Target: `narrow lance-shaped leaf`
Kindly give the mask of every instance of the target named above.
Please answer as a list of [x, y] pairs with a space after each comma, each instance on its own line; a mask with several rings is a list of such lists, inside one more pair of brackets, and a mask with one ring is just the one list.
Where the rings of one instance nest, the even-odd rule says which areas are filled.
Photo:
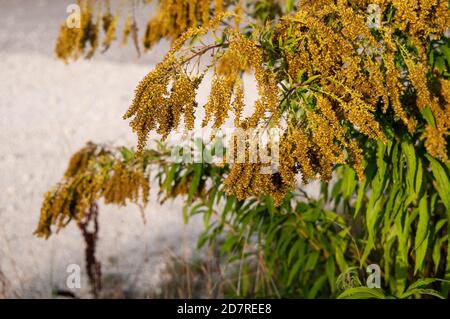
[[429, 219], [429, 213], [427, 205], [427, 198], [425, 194], [419, 201], [419, 219], [416, 233], [415, 238], [415, 250], [416, 254], [415, 265], [414, 273], [417, 273], [418, 270], [422, 268], [425, 257], [427, 252], [429, 235], [428, 231]]

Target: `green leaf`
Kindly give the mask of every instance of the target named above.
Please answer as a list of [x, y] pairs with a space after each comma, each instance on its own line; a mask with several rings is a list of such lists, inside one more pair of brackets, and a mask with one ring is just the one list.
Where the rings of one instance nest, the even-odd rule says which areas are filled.
[[306, 298], [313, 299], [317, 296], [318, 291], [323, 287], [326, 282], [327, 278], [327, 274], [320, 276], [315, 282], [308, 294]]
[[247, 296], [249, 292], [250, 284], [250, 279], [248, 265], [246, 264], [244, 264], [242, 268], [241, 282], [242, 284], [242, 296]]
[[274, 199], [270, 196], [266, 196], [265, 198], [265, 202], [268, 210], [271, 215], [274, 215], [275, 213], [275, 208], [273, 200]]
[[328, 258], [326, 264], [326, 272], [330, 287], [332, 292], [334, 292], [336, 289], [335, 267], [335, 263], [333, 259], [334, 258]]
[[441, 238], [435, 242], [433, 248], [432, 257], [434, 265], [434, 271], [437, 272], [438, 270], [441, 258], [441, 253], [442, 247], [445, 241], [449, 239], [445, 237], [444, 237], [442, 238]]
[[228, 212], [230, 212], [233, 206], [234, 202], [234, 197], [230, 196], [228, 196], [222, 213], [222, 218], [223, 220], [226, 216]]
[[416, 156], [415, 152], [414, 147], [409, 141], [404, 141], [406, 142], [402, 142], [401, 146], [406, 158], [407, 167], [406, 172], [406, 182], [407, 192], [409, 196], [405, 205], [407, 205], [411, 202], [415, 195], [415, 179], [417, 166], [416, 161]]
[[303, 261], [300, 257], [291, 269], [289, 273], [288, 282], [287, 280], [287, 284], [289, 287], [292, 283], [296, 275], [298, 275], [298, 273], [303, 262]]
[[[176, 164], [172, 164], [170, 168], [166, 174], [166, 178], [162, 186], [162, 188], [166, 190], [166, 191], [170, 191], [171, 185], [174, 179], [175, 173], [177, 171], [178, 165]], [[167, 172], [167, 169], [166, 170]]]
[[217, 192], [217, 189], [218, 188], [214, 187], [209, 194], [208, 203], [208, 208], [205, 214], [204, 215], [204, 222], [206, 226], [210, 218], [213, 211], [214, 201], [215, 201]]
[[322, 75], [315, 75], [313, 76], [312, 76], [309, 78], [304, 82], [301, 84], [305, 85], [309, 84], [321, 76]]
[[295, 2], [295, 0], [287, 0], [286, 7], [286, 11], [289, 12], [293, 10]]
[[366, 189], [366, 185], [367, 181], [365, 180], [364, 180], [359, 187], [355, 204], [355, 214], [354, 212], [355, 217], [356, 217], [360, 210], [362, 206], [362, 203], [366, 193], [365, 191]]
[[434, 296], [441, 299], [445, 299], [445, 297], [441, 295], [438, 291], [431, 289], [413, 289], [406, 292], [401, 296], [402, 299], [407, 298], [414, 295], [429, 295]]
[[445, 45], [441, 45], [439, 48], [439, 49], [444, 55], [448, 63], [450, 64], [450, 47], [449, 47]]
[[385, 276], [385, 280], [388, 282], [391, 276], [390, 269], [391, 261], [392, 263], [391, 256], [391, 250], [395, 242], [395, 234], [392, 234], [392, 237], [388, 238], [386, 243], [385, 244], [384, 250]]
[[420, 158], [417, 158], [417, 169], [415, 179], [415, 194], [418, 195], [419, 195], [422, 186], [423, 178], [423, 167], [422, 162]]
[[446, 69], [445, 62], [444, 58], [442, 56], [437, 56], [435, 59], [435, 64], [434, 62], [435, 69], [440, 73], [438, 74], [442, 74], [445, 70]]
[[357, 184], [356, 175], [354, 170], [350, 167], [346, 167], [342, 178], [343, 180], [341, 189], [342, 189], [343, 196], [348, 199], [353, 193]]
[[368, 241], [363, 255], [362, 264], [368, 256], [371, 250], [374, 246], [374, 241], [377, 229], [376, 225], [381, 211], [382, 205], [384, 201], [381, 195], [382, 195], [384, 189], [387, 173], [386, 175], [387, 164], [384, 158], [388, 146], [378, 140], [377, 144], [376, 159], [377, 169], [376, 174], [372, 182], [372, 193], [369, 199], [366, 212], [366, 221], [368, 236]]
[[425, 258], [428, 246], [428, 242], [429, 234], [428, 230], [429, 220], [429, 214], [427, 204], [427, 199], [426, 195], [420, 199], [419, 204], [419, 219], [416, 233], [415, 238], [415, 250], [416, 254], [414, 274], [421, 268]]
[[382, 290], [377, 288], [359, 287], [354, 287], [356, 288], [351, 288], [346, 290], [337, 297], [339, 299], [386, 299], [386, 297]]
[[320, 215], [321, 211], [321, 209], [319, 208], [309, 208], [306, 212], [302, 213], [302, 219], [307, 222], [313, 222], [317, 221]]
[[348, 268], [348, 265], [345, 259], [341, 249], [337, 244], [335, 247], [335, 256], [336, 262], [338, 265], [339, 269], [341, 272], [345, 272]]
[[289, 266], [291, 263], [294, 257], [297, 255], [298, 259], [299, 258], [303, 257], [299, 255], [299, 249], [302, 244], [303, 246], [303, 241], [299, 238], [292, 246], [289, 251], [287, 262]]
[[434, 128], [436, 128], [436, 124], [435, 121], [434, 116], [430, 108], [428, 106], [421, 111], [422, 115], [425, 119], [429, 125], [430, 125]]
[[222, 253], [231, 253], [232, 251], [233, 246], [237, 243], [238, 239], [236, 236], [230, 235], [230, 237], [229, 235], [221, 246], [220, 249]]
[[450, 183], [448, 175], [447, 175], [445, 167], [437, 160], [430, 156], [431, 155], [426, 154], [427, 158], [430, 162], [432, 170], [436, 183], [436, 189], [444, 205], [449, 212], [450, 210]]
[[318, 260], [319, 254], [319, 252], [318, 251], [314, 251], [309, 254], [305, 267], [305, 271], [307, 271], [311, 270], [315, 268]]
[[125, 162], [129, 162], [130, 160], [134, 158], [134, 154], [131, 150], [126, 147], [122, 147], [120, 151]]
[[194, 169], [194, 173], [189, 190], [187, 203], [191, 203], [193, 198], [193, 197], [197, 190], [200, 183], [201, 178], [202, 174], [202, 163], [194, 163], [193, 165]]
[[409, 286], [407, 290], [402, 294], [401, 293], [400, 298], [407, 298], [413, 295], [418, 294], [426, 294], [435, 296], [442, 299], [442, 295], [441, 295], [436, 291], [432, 289], [423, 289], [436, 281], [447, 282], [449, 281], [437, 278], [423, 278], [425, 279], [420, 279], [415, 282]]
[[437, 281], [444, 281], [444, 282], [446, 281], [438, 278], [424, 278], [416, 281], [408, 287], [407, 291], [405, 293], [412, 289], [421, 288], [428, 286], [433, 283]]

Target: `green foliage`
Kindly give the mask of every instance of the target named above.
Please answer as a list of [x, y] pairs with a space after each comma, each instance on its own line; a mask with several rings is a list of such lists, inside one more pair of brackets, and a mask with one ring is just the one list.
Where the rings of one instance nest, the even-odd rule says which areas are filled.
[[[337, 298], [340, 299], [393, 299], [397, 297], [393, 296], [387, 296], [384, 291], [378, 288], [372, 288], [360, 286], [356, 287], [349, 288], [342, 292]], [[396, 298], [403, 299], [411, 298], [412, 296], [419, 297], [426, 295], [435, 297], [441, 299], [445, 299], [442, 294], [437, 291], [433, 289], [426, 288], [431, 284], [437, 281], [437, 279], [427, 278], [418, 280], [409, 286], [404, 293]]]
[[[205, 214], [205, 231], [199, 240], [199, 246], [213, 245], [222, 240], [221, 252], [227, 263], [242, 263], [252, 267], [242, 269], [241, 280], [247, 280], [252, 275], [251, 286], [240, 292], [239, 296], [256, 297], [300, 297], [307, 298], [336, 296], [343, 297], [382, 297], [381, 292], [364, 288], [338, 293], [343, 289], [342, 274], [347, 274], [349, 268], [358, 271], [373, 263], [378, 264], [383, 268], [382, 281], [383, 291], [397, 298], [411, 298], [422, 294], [439, 295], [434, 290], [419, 288], [414, 282], [428, 277], [441, 278], [448, 276], [448, 257], [441, 258], [441, 253], [447, 256], [448, 228], [448, 210], [445, 204], [447, 192], [438, 192], [439, 187], [445, 188], [448, 181], [448, 171], [442, 163], [425, 155], [423, 144], [414, 146], [406, 136], [403, 141], [393, 138], [387, 144], [379, 143], [367, 148], [372, 150], [366, 157], [366, 180], [362, 183], [358, 182], [352, 167], [340, 166], [335, 169], [337, 183], [322, 185], [319, 199], [312, 198], [300, 190], [289, 195], [280, 207], [274, 207], [271, 197], [240, 201], [224, 192], [220, 182], [204, 183], [212, 186], [201, 191], [203, 195], [186, 204], [187, 215]], [[203, 179], [213, 181], [217, 172], [204, 163]], [[445, 293], [445, 283], [432, 279], [425, 281]], [[192, 175], [195, 171], [196, 163], [187, 169]], [[172, 187], [180, 188], [176, 181], [171, 180]], [[358, 275], [354, 281], [361, 286]], [[190, 189], [197, 183], [190, 183]]]
[[[171, 150], [161, 144], [156, 151], [148, 150], [141, 155], [146, 165], [140, 174], [156, 180], [160, 187], [159, 198], [163, 202], [171, 198], [184, 197], [186, 201], [183, 211], [187, 222], [191, 216], [202, 214], [206, 228], [198, 241], [199, 248], [206, 246], [220, 247], [220, 258], [224, 264], [234, 266], [238, 271], [233, 289], [228, 290], [228, 297], [379, 298], [387, 296], [398, 298], [414, 298], [425, 294], [440, 297], [448, 293], [448, 282], [428, 278], [449, 278], [448, 230], [449, 220], [448, 197], [449, 167], [427, 155], [423, 144], [412, 136], [392, 137], [386, 144], [367, 141], [365, 159], [365, 181], [359, 182], [352, 167], [342, 165], [334, 168], [335, 182], [321, 184], [319, 197], [315, 199], [299, 188], [288, 195], [280, 206], [276, 207], [270, 195], [240, 200], [225, 192], [222, 180], [229, 172], [229, 167], [213, 165], [206, 162], [194, 163], [175, 163], [168, 160]], [[70, 176], [82, 176], [89, 181], [99, 174], [96, 167], [114, 169], [115, 165], [97, 166], [96, 161], [104, 162], [103, 157], [95, 157], [88, 162], [78, 160], [69, 166]], [[382, 290], [364, 288], [365, 276], [364, 271], [369, 264], [379, 264], [382, 270]], [[102, 147], [99, 154], [119, 158], [125, 169], [136, 167], [136, 154], [128, 148], [109, 149], [107, 154]], [[91, 144], [74, 157], [80, 159], [86, 150], [100, 148]], [[72, 183], [67, 177], [57, 189], [65, 189], [64, 182]], [[213, 147], [196, 143], [201, 150]]]

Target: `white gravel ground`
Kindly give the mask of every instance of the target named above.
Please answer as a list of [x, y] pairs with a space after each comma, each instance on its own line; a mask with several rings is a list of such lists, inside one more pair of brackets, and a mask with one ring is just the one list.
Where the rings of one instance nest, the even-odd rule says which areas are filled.
[[[84, 265], [82, 240], [77, 228], [71, 225], [47, 241], [33, 237], [33, 232], [37, 224], [42, 197], [45, 191], [59, 180], [72, 153], [84, 145], [87, 140], [103, 143], [135, 145], [136, 139], [122, 117], [130, 102], [136, 84], [161, 57], [168, 44], [161, 45], [154, 51], [138, 60], [131, 46], [120, 50], [115, 47], [102, 56], [97, 56], [91, 61], [80, 61], [67, 65], [55, 59], [53, 55], [54, 40], [60, 24], [65, 17], [65, 7], [73, 1], [51, 0], [0, 0], [0, 254], [0, 269], [10, 282], [9, 297], [51, 297], [53, 288], [65, 289], [66, 266], [73, 263]], [[119, 208], [110, 206], [100, 208], [100, 236], [98, 254], [105, 274], [120, 274], [125, 289], [136, 291], [150, 291], [158, 282], [160, 269], [164, 264], [164, 252], [192, 247], [202, 224], [198, 220], [184, 226], [179, 203], [169, 203], [162, 207], [153, 203], [146, 211], [148, 223], [144, 225], [136, 207]], [[86, 276], [83, 276], [83, 287], [77, 294], [87, 296]]]

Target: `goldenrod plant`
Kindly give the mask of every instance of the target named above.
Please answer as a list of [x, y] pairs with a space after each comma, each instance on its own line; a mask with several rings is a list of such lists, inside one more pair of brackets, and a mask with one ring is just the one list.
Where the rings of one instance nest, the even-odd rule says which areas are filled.
[[[446, 0], [352, 0], [250, 1], [160, 0], [156, 14], [151, 17], [142, 40], [144, 48], [149, 49], [163, 37], [173, 43], [166, 56], [137, 86], [134, 98], [124, 117], [138, 137], [137, 148], [111, 150], [90, 144], [74, 156], [61, 183], [46, 195], [37, 234], [48, 238], [54, 225], [59, 229], [72, 219], [80, 221], [89, 205], [101, 198], [107, 203], [124, 204], [128, 201], [146, 204], [151, 177], [159, 180], [161, 198], [182, 197], [186, 199], [184, 215], [204, 214], [205, 232], [198, 241], [200, 245], [222, 241], [221, 251], [225, 261], [241, 264], [237, 287], [229, 297], [317, 297], [366, 298], [387, 297], [410, 298], [428, 295], [448, 298], [450, 274], [450, 167], [448, 147], [450, 120], [450, 3]], [[261, 172], [267, 164], [259, 161], [238, 163], [225, 158], [223, 163], [170, 163], [169, 152], [162, 143], [157, 150], [148, 149], [147, 138], [153, 131], [165, 139], [177, 130], [192, 131], [200, 108], [204, 110], [202, 125], [213, 129], [212, 139], [231, 118], [235, 131], [252, 129], [259, 132], [276, 129], [280, 132], [278, 152], [269, 150], [278, 160], [278, 172]], [[99, 23], [103, 20], [105, 49], [117, 37], [113, 35], [120, 12], [113, 16], [109, 7], [94, 1], [79, 1], [82, 11], [81, 28], [72, 30], [63, 25], [56, 46], [56, 55], [64, 60], [82, 56], [90, 43], [89, 58], [99, 42]], [[245, 105], [244, 73], [251, 73], [256, 84], [258, 97], [252, 105]], [[366, 267], [374, 264], [381, 268], [381, 287], [373, 289], [365, 286]], [[208, 99], [205, 105], [197, 104], [197, 92], [207, 73], [212, 74]], [[320, 198], [311, 197], [303, 188], [305, 184], [315, 180], [321, 182]], [[342, 275], [355, 268], [357, 279], [343, 285]], [[125, 25], [124, 38], [138, 27], [132, 17]], [[142, 10], [149, 1], [129, 1], [129, 5]], [[242, 155], [248, 160], [251, 143], [248, 139]]]

